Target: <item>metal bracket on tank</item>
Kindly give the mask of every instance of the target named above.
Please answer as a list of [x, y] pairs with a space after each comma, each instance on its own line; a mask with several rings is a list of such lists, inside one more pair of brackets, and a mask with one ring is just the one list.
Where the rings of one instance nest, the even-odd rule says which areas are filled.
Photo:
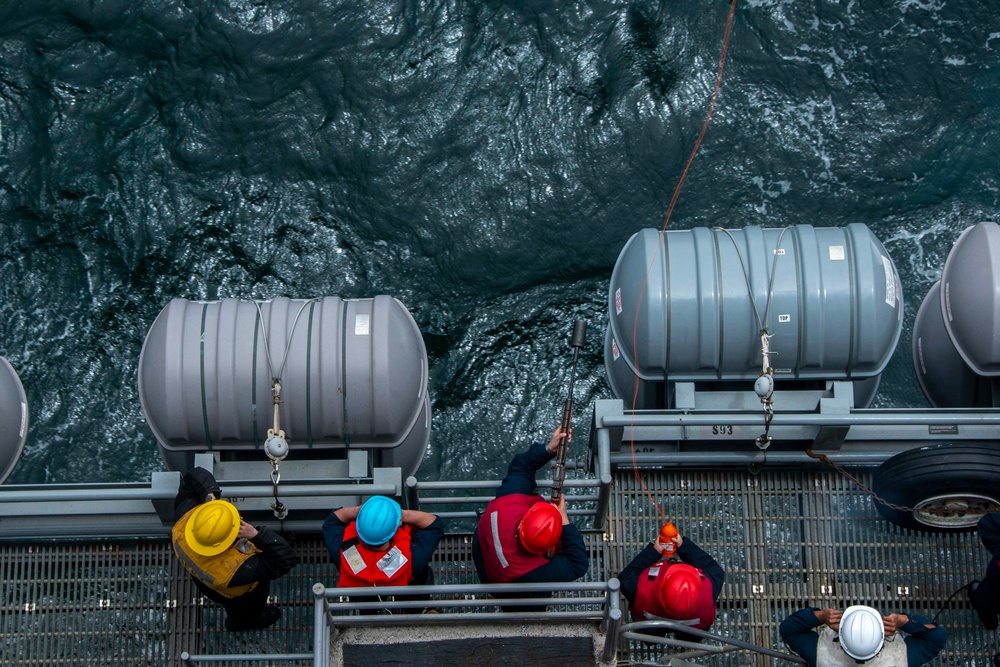
[[275, 378], [273, 383], [272, 390], [274, 394], [274, 427], [268, 430], [268, 437], [264, 445], [264, 450], [271, 463], [271, 477], [274, 499], [270, 506], [277, 519], [282, 520], [288, 516], [288, 510], [278, 498], [278, 485], [280, 481], [279, 465], [281, 461], [285, 459], [289, 450], [284, 431], [280, 429], [280, 406], [281, 402], [280, 393], [281, 388], [279, 379]]
[[762, 370], [754, 385], [754, 390], [761, 402], [765, 415], [765, 432], [755, 439], [756, 446], [764, 451], [768, 448], [771, 442], [769, 431], [773, 415], [774, 372], [769, 360], [770, 353], [769, 348], [769, 334], [767, 329], [761, 329]]

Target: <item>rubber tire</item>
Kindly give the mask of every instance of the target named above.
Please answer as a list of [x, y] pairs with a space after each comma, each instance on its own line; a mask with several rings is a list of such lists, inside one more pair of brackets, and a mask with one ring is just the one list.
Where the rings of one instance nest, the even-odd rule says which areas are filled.
[[[911, 507], [926, 499], [942, 495], [966, 493], [989, 497], [1000, 506], [1000, 443], [969, 442], [937, 444], [901, 452], [882, 463], [874, 477], [872, 489], [879, 497], [898, 505]], [[957, 528], [930, 526], [917, 520], [912, 513], [893, 509], [873, 499], [880, 514], [890, 522], [903, 527], [926, 532], [955, 533], [975, 530], [975, 525]]]

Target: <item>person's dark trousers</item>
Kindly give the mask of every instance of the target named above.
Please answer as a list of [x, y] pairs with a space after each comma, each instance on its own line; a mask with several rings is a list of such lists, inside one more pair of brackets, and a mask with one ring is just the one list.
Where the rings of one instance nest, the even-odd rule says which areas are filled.
[[257, 627], [266, 608], [270, 585], [269, 581], [259, 582], [253, 590], [243, 595], [233, 598], [227, 598], [197, 580], [193, 580], [196, 586], [206, 597], [224, 607], [227, 615], [227, 628], [231, 630], [251, 629]]
[[975, 589], [972, 594], [972, 601], [974, 607], [986, 625], [986, 620], [991, 620], [995, 625], [1000, 608], [1000, 567], [996, 559], [991, 559], [989, 563], [983, 580]]

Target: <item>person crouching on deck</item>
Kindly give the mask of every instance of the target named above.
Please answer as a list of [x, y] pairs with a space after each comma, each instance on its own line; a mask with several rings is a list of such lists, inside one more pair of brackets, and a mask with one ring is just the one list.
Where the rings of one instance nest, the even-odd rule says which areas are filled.
[[[473, 558], [481, 583], [526, 583], [571, 582], [584, 575], [589, 567], [589, 560], [582, 534], [569, 520], [563, 495], [555, 505], [536, 493], [535, 473], [555, 457], [563, 431], [558, 427], [547, 445], [535, 442], [528, 450], [513, 457], [506, 476], [480, 519], [472, 546]], [[545, 605], [526, 607], [508, 607], [504, 611], [545, 611]], [[540, 597], [545, 594], [513, 594], [506, 597]]]
[[[443, 521], [434, 514], [413, 510], [403, 510], [395, 500], [382, 496], [373, 496], [359, 506], [335, 509], [325, 520], [322, 531], [327, 548], [339, 571], [338, 588], [355, 587], [425, 585], [433, 584], [433, 572], [429, 564], [444, 531]], [[419, 599], [408, 595], [405, 599]]]
[[[863, 605], [853, 605], [842, 612], [836, 609], [803, 608], [785, 619], [779, 626], [780, 636], [788, 647], [804, 659], [812, 667], [838, 666], [853, 667], [857, 664], [863, 664], [867, 667], [918, 667], [932, 660], [945, 646], [947, 634], [944, 629], [920, 615], [894, 613], [884, 617], [874, 608]], [[901, 630], [909, 635], [903, 639], [897, 632]], [[812, 630], [819, 626], [824, 626], [819, 633]]]
[[[640, 552], [618, 576], [623, 594], [629, 602], [633, 622], [662, 619], [670, 620], [702, 630], [709, 630], [716, 617], [716, 606], [725, 578], [724, 571], [717, 561], [690, 539], [678, 534], [671, 538], [675, 550], [675, 558], [665, 553], [668, 545], [660, 542], [659, 535]], [[678, 638], [690, 641], [701, 641], [697, 636], [678, 632]], [[667, 631], [658, 629], [642, 630], [646, 634], [663, 636]]]
[[265, 628], [275, 623], [281, 616], [280, 607], [267, 604], [271, 581], [288, 574], [298, 562], [298, 557], [282, 536], [264, 526], [257, 528], [242, 520], [235, 506], [221, 498], [222, 492], [213, 475], [207, 469], [195, 468], [183, 476], [174, 503], [176, 520], [172, 534], [173, 547], [176, 555], [202, 594], [224, 607], [226, 614], [225, 626], [230, 632]]

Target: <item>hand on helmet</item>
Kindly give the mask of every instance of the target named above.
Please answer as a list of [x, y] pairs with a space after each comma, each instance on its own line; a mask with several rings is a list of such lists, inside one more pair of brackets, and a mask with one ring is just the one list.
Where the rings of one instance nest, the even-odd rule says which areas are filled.
[[240, 528], [237, 537], [251, 539], [257, 536], [258, 530], [252, 525], [241, 519], [240, 522]]
[[829, 608], [818, 610], [815, 613], [818, 620], [829, 627], [834, 631], [838, 631], [842, 614], [840, 610]]
[[908, 623], [910, 619], [904, 614], [894, 613], [883, 617], [884, 630], [887, 637], [894, 635], [896, 631]]

